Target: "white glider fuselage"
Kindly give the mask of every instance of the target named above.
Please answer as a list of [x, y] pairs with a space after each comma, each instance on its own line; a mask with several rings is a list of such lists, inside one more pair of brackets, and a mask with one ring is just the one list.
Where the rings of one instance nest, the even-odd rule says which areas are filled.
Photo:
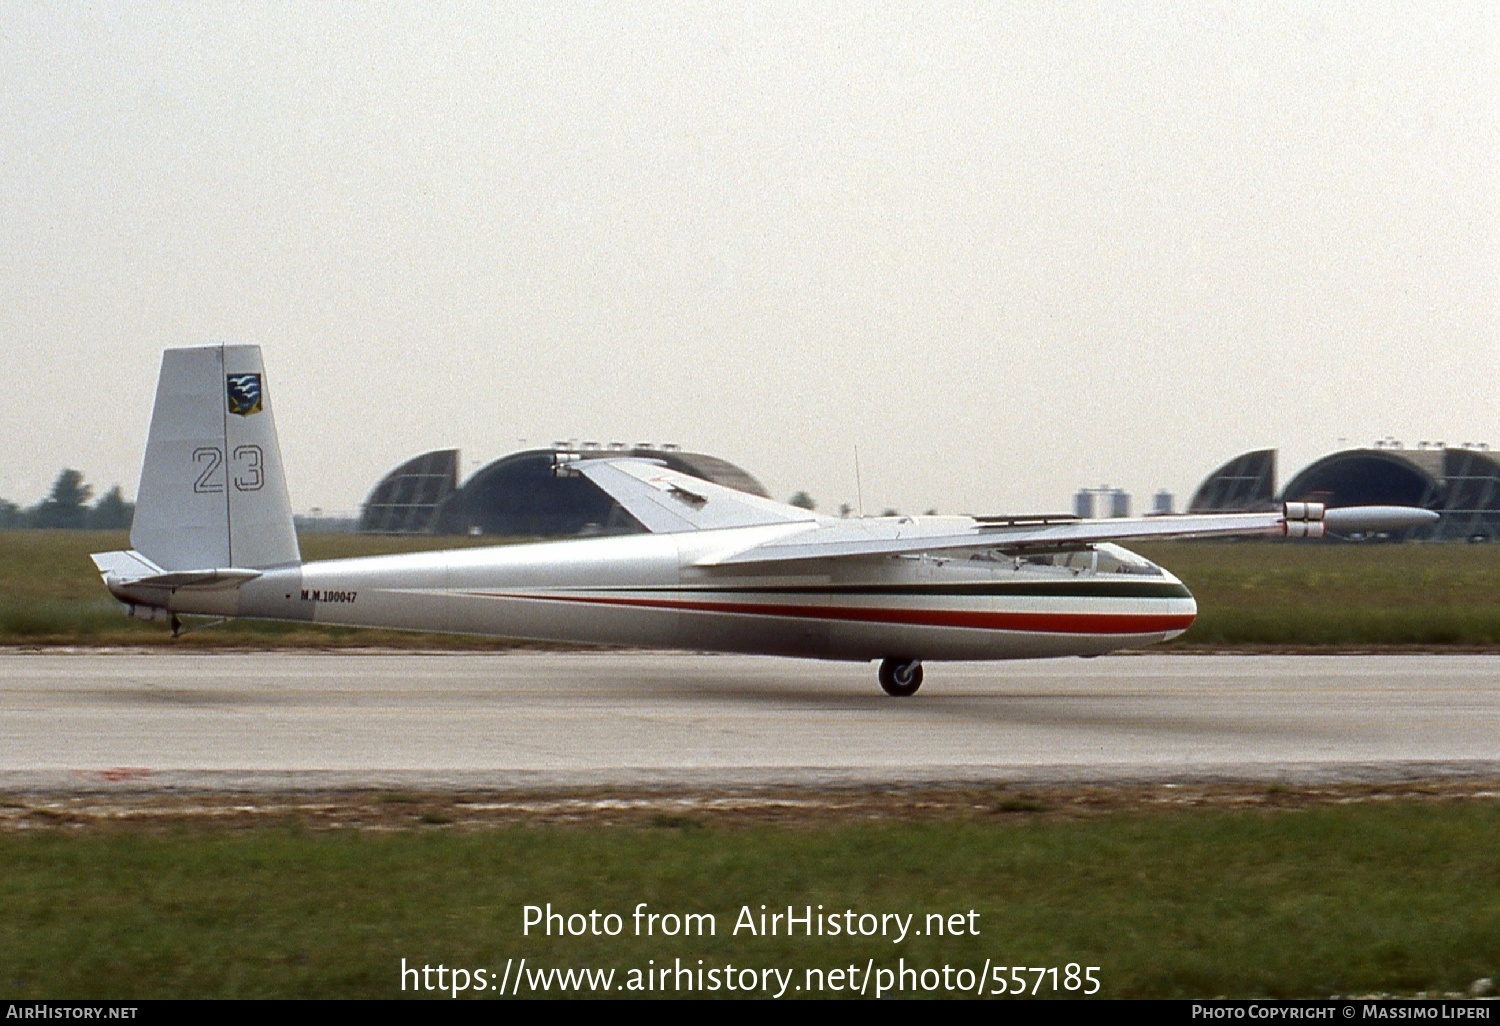
[[861, 660], [908, 657], [932, 660], [1025, 658], [1096, 654], [1168, 640], [1190, 626], [1197, 606], [1186, 588], [1166, 571], [1116, 546], [1027, 560], [988, 554], [937, 554], [811, 559], [768, 565], [699, 565], [714, 549], [746, 547], [788, 532], [784, 525], [677, 534], [645, 534], [332, 560], [270, 570], [236, 587], [179, 588], [168, 592], [149, 586], [113, 584], [116, 597], [176, 613], [302, 621], [344, 626], [424, 630], [543, 640]]

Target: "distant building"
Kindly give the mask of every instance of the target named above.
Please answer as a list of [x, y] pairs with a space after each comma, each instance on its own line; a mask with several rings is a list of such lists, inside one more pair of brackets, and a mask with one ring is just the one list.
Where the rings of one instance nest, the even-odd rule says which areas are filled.
[[1122, 489], [1104, 485], [1098, 488], [1084, 488], [1075, 493], [1074, 502], [1074, 514], [1086, 520], [1105, 515], [1114, 518], [1121, 518], [1130, 516], [1130, 495]]
[[[553, 466], [556, 449], [533, 449], [512, 454], [485, 465], [460, 486], [458, 482], [458, 450], [439, 450], [418, 456], [394, 469], [373, 488], [362, 509], [360, 530], [375, 533], [560, 537], [590, 534], [637, 533], [645, 529], [615, 501], [583, 476], [555, 476]], [[674, 470], [764, 497], [766, 489], [746, 471], [718, 457], [671, 448], [614, 446], [596, 451], [599, 456], [655, 458]]]
[[1083, 519], [1092, 519], [1094, 515], [1095, 498], [1093, 490], [1081, 489], [1074, 495], [1074, 514]]

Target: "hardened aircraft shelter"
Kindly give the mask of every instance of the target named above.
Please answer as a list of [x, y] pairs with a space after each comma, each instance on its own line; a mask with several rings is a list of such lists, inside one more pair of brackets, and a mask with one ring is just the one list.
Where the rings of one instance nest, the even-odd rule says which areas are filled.
[[586, 534], [636, 533], [645, 529], [606, 494], [583, 476], [555, 476], [552, 468], [558, 452], [575, 452], [582, 456], [640, 457], [658, 460], [671, 469], [763, 497], [769, 497], [761, 483], [743, 469], [715, 456], [668, 447], [606, 447], [533, 449], [514, 453], [487, 464], [459, 486], [459, 450], [437, 450], [412, 458], [391, 471], [372, 489], [361, 510], [360, 531], [371, 533], [402, 534], [485, 535], [512, 537], [565, 537]]
[[1277, 450], [1254, 450], [1235, 457], [1206, 477], [1189, 504], [1190, 512], [1217, 512], [1270, 509], [1284, 501], [1320, 501], [1330, 508], [1373, 505], [1407, 505], [1433, 510], [1443, 515], [1436, 524], [1380, 536], [1396, 540], [1417, 539], [1435, 541], [1459, 540], [1484, 541], [1500, 537], [1500, 458], [1485, 445], [1475, 443], [1452, 448], [1441, 443], [1422, 443], [1415, 450], [1389, 440], [1371, 447], [1340, 451], [1320, 458], [1292, 476], [1279, 493], [1276, 489]]

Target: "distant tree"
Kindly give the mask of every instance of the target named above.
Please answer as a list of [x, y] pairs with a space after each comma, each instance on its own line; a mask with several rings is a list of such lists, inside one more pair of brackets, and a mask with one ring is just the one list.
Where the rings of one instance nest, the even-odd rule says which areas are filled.
[[854, 510], [852, 506], [846, 502], [839, 505], [838, 510], [838, 515], [842, 518], [848, 518], [853, 514]]
[[798, 491], [788, 500], [790, 505], [810, 511], [816, 509], [816, 502], [806, 491]]
[[85, 526], [89, 513], [87, 503], [92, 494], [92, 489], [84, 480], [81, 471], [66, 469], [59, 474], [48, 497], [32, 509], [30, 518], [34, 526], [45, 528], [79, 528]]
[[24, 513], [15, 503], [0, 499], [0, 528], [11, 528], [23, 526], [24, 521]]
[[91, 510], [88, 518], [89, 526], [103, 530], [120, 530], [130, 528], [133, 515], [134, 506], [123, 498], [120, 486], [116, 484], [113, 488], [97, 501]]
[[882, 517], [895, 517], [900, 515], [899, 511], [894, 508], [885, 508], [880, 515]]
[[934, 516], [938, 515], [938, 511], [936, 507], [934, 507], [926, 510], [923, 515], [928, 516]]

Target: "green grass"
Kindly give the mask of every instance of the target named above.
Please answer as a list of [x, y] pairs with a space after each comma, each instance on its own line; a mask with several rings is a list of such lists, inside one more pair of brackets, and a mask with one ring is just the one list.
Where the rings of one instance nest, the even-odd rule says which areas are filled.
[[[1330, 648], [1399, 645], [1422, 647], [1500, 647], [1500, 545], [1365, 545], [1177, 542], [1140, 545], [1137, 549], [1183, 578], [1199, 601], [1199, 620], [1176, 647], [1297, 646]], [[164, 625], [125, 620], [118, 603], [106, 594], [87, 554], [129, 546], [124, 532], [0, 531], [0, 643], [45, 645], [160, 644], [169, 641]], [[190, 646], [346, 646], [379, 645], [479, 648], [506, 646], [506, 641], [244, 621], [189, 635], [175, 644]], [[316, 559], [494, 543], [493, 539], [311, 534], [300, 539], [305, 558]]]
[[1500, 645], [1500, 546], [1456, 544], [1370, 545], [1176, 542], [1139, 545], [1138, 551], [1170, 569], [1186, 583], [1199, 602], [1198, 621], [1178, 645], [1361, 646], [1402, 645], [1426, 647]]
[[[1459, 991], [1500, 968], [1500, 803], [1366, 804], [1285, 812], [1117, 815], [1087, 820], [1022, 819], [788, 829], [664, 825], [655, 829], [509, 828], [464, 832], [440, 825], [390, 833], [304, 832], [295, 825], [251, 831], [134, 832], [42, 830], [0, 838], [0, 997], [399, 997], [399, 962], [501, 970], [508, 956], [539, 966], [641, 967], [649, 960], [795, 969], [857, 965], [954, 967], [1098, 965], [1106, 997], [1256, 996], [1297, 997], [1376, 992]], [[979, 912], [980, 936], [911, 938], [900, 944], [876, 938], [731, 936], [741, 905], [879, 912]], [[621, 912], [625, 934], [614, 938], [522, 936], [522, 906], [548, 903], [561, 912]], [[658, 912], [715, 912], [717, 936], [673, 939], [631, 937], [628, 915], [642, 901]]]

